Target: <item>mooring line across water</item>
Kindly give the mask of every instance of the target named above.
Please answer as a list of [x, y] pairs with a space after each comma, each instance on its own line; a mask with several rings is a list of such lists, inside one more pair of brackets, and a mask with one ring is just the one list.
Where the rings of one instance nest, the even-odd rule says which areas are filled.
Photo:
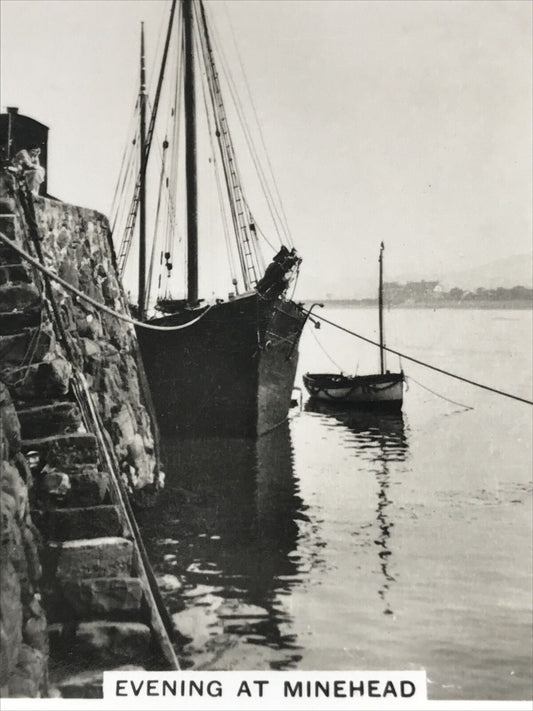
[[184, 324], [173, 326], [158, 326], [153, 324], [142, 322], [120, 313], [85, 294], [60, 277], [15, 243], [4, 235], [0, 233], [0, 241], [8, 246], [34, 267], [68, 291], [91, 305], [95, 308], [129, 324], [151, 330], [164, 331], [173, 331], [182, 330], [196, 323], [204, 317], [211, 309], [214, 305], [209, 305], [198, 317]]
[[[197, 318], [185, 324], [167, 327], [144, 323], [116, 311], [90, 297], [74, 287], [42, 264], [13, 241], [0, 233], [0, 240], [33, 266], [67, 290], [96, 308], [127, 323], [152, 330], [165, 331], [180, 330], [192, 325], [204, 317], [212, 307], [212, 304]], [[533, 405], [533, 401], [481, 383], [451, 372], [415, 358], [397, 350], [384, 345], [383, 349], [400, 357], [432, 370], [477, 387], [526, 404]], [[357, 338], [377, 347], [381, 347], [379, 343], [367, 337], [357, 333], [316, 313], [302, 307], [302, 311], [313, 317]]]
[[[432, 370], [482, 389], [522, 402], [526, 404], [533, 405], [533, 401], [481, 383], [451, 372], [415, 358], [397, 350], [384, 345], [383, 349], [400, 357]], [[379, 343], [367, 337], [353, 331], [337, 323], [330, 320], [314, 311], [312, 317], [324, 322], [346, 333], [377, 347], [381, 347]], [[307, 309], [301, 309], [306, 313], [311, 315], [311, 311]]]

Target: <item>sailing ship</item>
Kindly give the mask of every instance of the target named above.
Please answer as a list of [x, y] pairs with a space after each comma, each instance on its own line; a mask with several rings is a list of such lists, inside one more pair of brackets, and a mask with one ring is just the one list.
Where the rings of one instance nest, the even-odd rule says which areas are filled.
[[395, 410], [402, 408], [404, 375], [403, 371], [392, 373], [386, 369], [385, 360], [384, 326], [383, 313], [383, 261], [384, 245], [382, 241], [380, 248], [379, 261], [379, 292], [378, 296], [379, 328], [380, 372], [376, 374], [349, 376], [351, 375], [322, 373], [316, 374], [306, 373], [303, 377], [303, 382], [311, 398], [330, 403]]
[[[134, 196], [118, 257], [119, 272], [123, 273], [138, 212], [139, 216], [139, 251], [138, 302], [134, 314], [143, 325], [136, 325], [138, 342], [160, 429], [165, 433], [178, 433], [181, 437], [212, 436], [255, 436], [264, 434], [285, 420], [288, 414], [298, 359], [298, 344], [306, 318], [305, 311], [287, 295], [290, 284], [297, 276], [301, 259], [290, 241], [282, 242], [266, 270], [259, 241], [262, 235], [244, 193], [215, 58], [214, 46], [205, 7], [201, 0], [180, 0], [178, 14], [173, 0], [154, 103], [147, 130], [147, 103], [143, 31], [141, 37], [141, 77], [138, 101], [140, 117], [138, 133], [140, 165]], [[177, 299], [168, 291], [160, 295], [155, 306], [156, 313], [149, 313], [154, 247], [148, 275], [146, 269], [146, 197], [147, 165], [169, 48], [173, 36], [177, 37], [176, 71], [181, 74], [176, 83], [176, 102], [171, 112], [179, 127], [180, 119], [184, 124], [184, 156], [186, 223], [186, 262], [187, 288], [185, 298]], [[210, 160], [219, 170], [219, 194], [225, 194], [229, 228], [226, 235], [239, 268], [231, 281], [232, 290], [226, 299], [218, 298], [211, 304], [199, 298], [199, 182], [198, 178], [197, 113], [201, 84], [213, 151]], [[166, 251], [162, 252], [168, 277], [172, 272], [172, 244], [167, 244]], [[176, 128], [173, 132], [175, 153], [180, 153]], [[165, 136], [162, 151], [165, 157], [171, 142]], [[178, 30], [174, 30], [174, 18], [177, 13]]]

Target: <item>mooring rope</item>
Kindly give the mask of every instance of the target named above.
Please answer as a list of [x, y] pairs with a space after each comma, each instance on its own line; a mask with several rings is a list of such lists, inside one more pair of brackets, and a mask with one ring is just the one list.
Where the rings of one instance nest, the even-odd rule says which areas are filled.
[[213, 304], [209, 305], [198, 317], [184, 324], [173, 326], [159, 326], [152, 324], [142, 322], [120, 313], [88, 296], [63, 279], [46, 267], [11, 240], [4, 235], [0, 233], [0, 241], [7, 245], [33, 266], [48, 277], [79, 298], [92, 305], [93, 307], [129, 324], [151, 330], [164, 331], [175, 331], [184, 329], [198, 322], [213, 308]]
[[410, 375], [405, 377], [407, 382], [413, 382], [428, 392], [452, 404], [456, 405], [465, 409], [466, 410], [473, 410], [473, 407], [448, 398], [441, 394], [431, 389], [415, 379]]
[[[383, 346], [384, 350], [399, 356], [417, 364], [461, 381], [482, 389], [531, 405], [533, 405], [533, 401], [527, 399], [487, 385], [480, 383], [438, 367], [398, 351], [387, 346]], [[381, 347], [379, 343], [367, 337], [357, 333], [332, 321], [313, 311], [312, 317], [320, 320], [346, 333], [377, 347]], [[308, 309], [302, 308], [303, 312], [310, 314], [312, 313]]]

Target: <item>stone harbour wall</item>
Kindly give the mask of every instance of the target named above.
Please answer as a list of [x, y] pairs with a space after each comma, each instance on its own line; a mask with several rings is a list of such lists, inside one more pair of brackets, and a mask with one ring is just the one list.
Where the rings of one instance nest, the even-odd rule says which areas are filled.
[[40, 536], [31, 520], [28, 491], [31, 486], [31, 475], [29, 466], [21, 451], [20, 425], [7, 388], [0, 382], [0, 524], [1, 536], [0, 559], [1, 574], [0, 579], [0, 697], [15, 696], [38, 697], [47, 694], [47, 671], [48, 649], [47, 624], [40, 593], [41, 567], [38, 548]]
[[[136, 505], [148, 505], [164, 483], [157, 456], [157, 431], [148, 409], [150, 403], [132, 326], [81, 300], [43, 275], [8, 246], [0, 242], [0, 387], [2, 487], [0, 617], [1, 621], [0, 696], [100, 696], [103, 670], [117, 668], [176, 668], [177, 663], [159, 615], [130, 512], [124, 494]], [[11, 175], [0, 172], [0, 232], [30, 254], [44, 260], [46, 266], [76, 288], [116, 311], [127, 313], [123, 290], [117, 277], [107, 218], [94, 211], [26, 194]]]
[[[126, 486], [139, 503], [162, 486], [163, 478], [157, 459], [155, 426], [147, 409], [148, 390], [140, 385], [145, 382], [133, 327], [73, 296], [55, 282], [51, 282], [54, 298], [60, 313], [69, 353], [58, 339], [51, 322], [42, 277], [22, 263], [0, 270], [0, 309], [8, 320], [0, 336], [0, 374], [31, 360], [23, 378], [17, 378], [12, 386], [15, 398], [21, 402], [68, 392], [73, 365], [83, 372], [121, 468]], [[108, 221], [101, 213], [38, 196], [34, 199], [37, 227], [46, 266], [75, 287], [102, 304], [122, 313], [127, 311], [123, 290], [116, 274]], [[28, 246], [29, 226], [24, 223], [21, 206], [14, 191], [13, 180], [4, 174], [0, 179], [0, 201], [4, 195], [4, 208], [0, 205], [0, 229], [22, 246]], [[32, 434], [38, 438], [46, 426], [44, 420]]]

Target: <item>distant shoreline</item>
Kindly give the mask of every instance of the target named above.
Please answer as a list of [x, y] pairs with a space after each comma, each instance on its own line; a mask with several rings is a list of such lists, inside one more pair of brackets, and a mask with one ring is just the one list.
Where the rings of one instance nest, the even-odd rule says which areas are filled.
[[[525, 299], [499, 301], [485, 300], [472, 300], [458, 301], [442, 299], [434, 302], [417, 302], [397, 304], [384, 303], [385, 310], [394, 309], [429, 309], [436, 310], [445, 308], [450, 309], [466, 309], [501, 310], [505, 309], [510, 310], [533, 310], [533, 302]], [[377, 300], [367, 299], [354, 300], [344, 299], [322, 299], [312, 300], [310, 299], [303, 302], [307, 304], [316, 303], [322, 303], [326, 306], [332, 306], [342, 308], [356, 307], [359, 308], [371, 308], [376, 309], [378, 305]]]

